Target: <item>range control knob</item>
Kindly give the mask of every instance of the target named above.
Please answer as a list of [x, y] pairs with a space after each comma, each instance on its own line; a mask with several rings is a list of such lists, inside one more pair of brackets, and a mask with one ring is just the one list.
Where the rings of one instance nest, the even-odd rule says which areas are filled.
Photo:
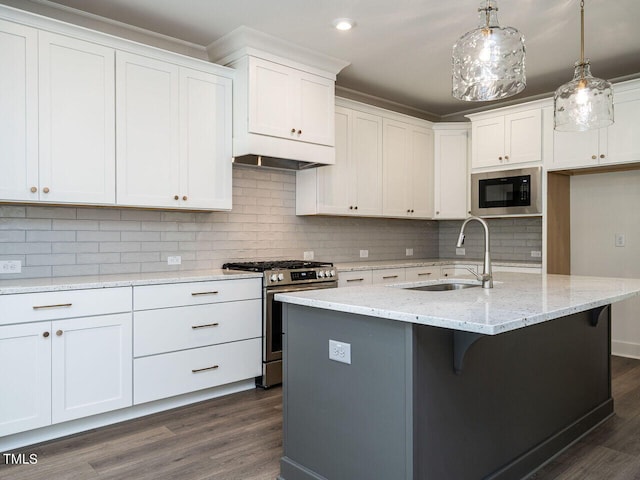
[[330, 271], [326, 270], [328, 271], [323, 272], [325, 273], [325, 277], [328, 277], [326, 278], [330, 277]]
[[284, 280], [284, 275], [281, 273], [280, 272], [277, 276], [278, 281], [280, 281]]
[[278, 276], [276, 274], [272, 274], [269, 278], [271, 282], [276, 282], [278, 280]]
[[323, 271], [318, 271], [318, 276], [319, 278], [323, 278], [325, 276], [325, 272]]
[[333, 277], [335, 276], [335, 270], [331, 270], [330, 272], [330, 276]]

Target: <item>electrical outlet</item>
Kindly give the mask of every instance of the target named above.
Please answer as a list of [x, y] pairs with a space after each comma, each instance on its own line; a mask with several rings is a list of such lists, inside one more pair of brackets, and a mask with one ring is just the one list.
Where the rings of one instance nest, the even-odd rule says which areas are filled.
[[180, 265], [181, 263], [181, 256], [168, 256], [167, 259], [167, 264], [170, 265]]
[[13, 260], [11, 261], [0, 261], [0, 274], [14, 274], [21, 273], [21, 261], [17, 260]]
[[360, 250], [360, 258], [368, 258], [369, 254], [369, 251], [367, 250]]
[[306, 261], [309, 261], [314, 260], [314, 251], [304, 251], [303, 255], [303, 259]]
[[615, 246], [618, 247], [624, 247], [625, 245], [625, 234], [621, 233], [616, 233], [615, 236]]
[[329, 359], [342, 363], [351, 364], [351, 344], [343, 342], [336, 341], [329, 339]]
[[413, 248], [406, 248], [406, 256], [413, 256], [414, 252], [413, 254]]
[[541, 251], [531, 251], [530, 254], [531, 257], [534, 258], [541, 258]]
[[466, 251], [464, 247], [460, 247], [462, 248], [456, 248], [456, 255], [466, 255]]

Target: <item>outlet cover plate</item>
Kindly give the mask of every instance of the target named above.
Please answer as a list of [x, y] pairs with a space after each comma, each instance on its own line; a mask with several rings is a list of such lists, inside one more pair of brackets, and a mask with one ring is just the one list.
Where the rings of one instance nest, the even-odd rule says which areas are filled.
[[413, 256], [414, 252], [413, 254], [413, 248], [406, 248], [406, 256]]
[[456, 255], [466, 255], [466, 251], [464, 247], [459, 247], [461, 248], [456, 248]]
[[531, 255], [532, 258], [541, 258], [541, 251], [531, 251], [530, 255]]
[[21, 260], [10, 260], [8, 261], [0, 261], [0, 274], [16, 274], [21, 273]]
[[618, 247], [624, 247], [626, 242], [625, 241], [625, 234], [623, 233], [616, 233], [615, 236], [615, 246]]
[[303, 254], [303, 259], [306, 261], [310, 261], [314, 260], [314, 251], [304, 251]]
[[181, 263], [181, 256], [168, 256], [167, 259], [167, 264], [170, 265], [180, 265]]
[[367, 250], [360, 250], [360, 258], [368, 258], [369, 254], [369, 251]]
[[329, 339], [329, 359], [339, 362], [347, 364], [351, 364], [351, 344]]

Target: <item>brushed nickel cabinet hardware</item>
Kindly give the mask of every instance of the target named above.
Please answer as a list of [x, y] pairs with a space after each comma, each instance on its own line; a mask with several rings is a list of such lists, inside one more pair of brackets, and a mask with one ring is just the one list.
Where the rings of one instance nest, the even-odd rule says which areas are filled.
[[294, 129], [293, 127], [291, 130], [291, 133], [295, 133], [296, 131], [295, 127]]
[[192, 373], [197, 373], [205, 371], [218, 369], [220, 367], [217, 365], [213, 365], [213, 366], [197, 369], [192, 369]]
[[355, 278], [351, 279], [347, 279], [346, 281], [349, 282], [364, 281], [364, 278]]
[[606, 157], [605, 156], [604, 154], [600, 154], [600, 158], [602, 159]]
[[381, 278], [386, 279], [398, 278], [398, 275], [390, 275], [388, 276], [384, 276]]
[[182, 197], [183, 201], [187, 201], [188, 199], [188, 198], [186, 195]]
[[33, 186], [33, 188], [32, 186], [30, 190], [32, 193], [36, 193], [37, 191], [37, 187]]
[[592, 155], [592, 157], [591, 158], [595, 160], [597, 157], [596, 155]]
[[57, 336], [61, 336], [63, 335], [63, 331], [61, 330], [57, 330], [56, 333]]
[[179, 200], [179, 196], [178, 195], [174, 195], [174, 200]]
[[503, 157], [501, 156], [499, 156], [499, 161], [502, 161], [503, 159]]
[[68, 308], [72, 306], [72, 303], [68, 303], [64, 304], [60, 304], [46, 305], [32, 306], [33, 310], [37, 310], [55, 308]]
[[190, 328], [194, 329], [198, 329], [210, 327], [214, 327], [219, 326], [219, 323], [217, 321], [216, 323], [199, 325], [193, 326]]
[[43, 336], [44, 338], [48, 338], [50, 334], [48, 331], [44, 331], [46, 332], [43, 332]]
[[43, 192], [46, 194], [50, 192], [48, 191], [50, 191], [48, 187], [44, 187], [43, 190]]
[[424, 273], [419, 273], [416, 275], [421, 276], [427, 276], [432, 274], [432, 272], [422, 272]]
[[219, 291], [210, 291], [208, 292], [195, 292], [190, 294], [193, 296], [197, 296], [210, 295], [214, 295], [219, 293]]
[[505, 160], [509, 160], [509, 156], [507, 155], [505, 155]]

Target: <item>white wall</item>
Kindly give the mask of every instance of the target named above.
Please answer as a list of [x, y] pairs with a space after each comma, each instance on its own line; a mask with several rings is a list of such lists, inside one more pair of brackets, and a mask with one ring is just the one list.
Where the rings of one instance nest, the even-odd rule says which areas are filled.
[[[640, 171], [628, 171], [575, 176], [571, 177], [571, 273], [577, 275], [591, 275], [617, 277], [631, 277], [640, 278]], [[626, 301], [614, 304], [612, 308], [612, 354], [640, 358], [640, 296]], [[625, 235], [625, 247], [615, 247], [615, 236], [618, 232]]]

